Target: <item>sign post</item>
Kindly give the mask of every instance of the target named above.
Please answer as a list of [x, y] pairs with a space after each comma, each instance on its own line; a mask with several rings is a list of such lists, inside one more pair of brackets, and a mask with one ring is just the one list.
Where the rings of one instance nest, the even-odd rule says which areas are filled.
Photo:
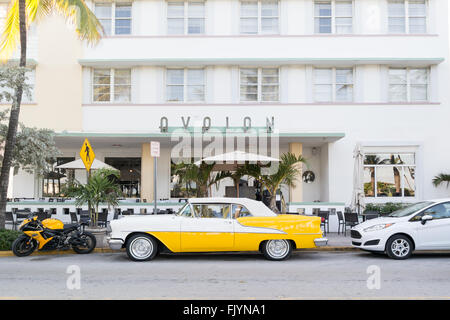
[[151, 141], [150, 148], [150, 153], [151, 155], [154, 159], [154, 209], [153, 214], [157, 214], [157, 160], [159, 156], [160, 158], [160, 142], [158, 141]]

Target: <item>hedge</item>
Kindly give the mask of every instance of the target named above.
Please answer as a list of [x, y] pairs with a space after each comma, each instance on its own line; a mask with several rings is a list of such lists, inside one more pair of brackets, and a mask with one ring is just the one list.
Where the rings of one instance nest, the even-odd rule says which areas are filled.
[[0, 251], [7, 251], [11, 250], [11, 246], [13, 241], [19, 237], [19, 236], [23, 233], [18, 231], [12, 230], [0, 229]]

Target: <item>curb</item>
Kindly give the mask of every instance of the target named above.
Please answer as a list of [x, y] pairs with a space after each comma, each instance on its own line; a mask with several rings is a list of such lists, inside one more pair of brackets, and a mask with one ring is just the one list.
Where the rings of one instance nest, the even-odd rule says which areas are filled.
[[[56, 250], [52, 251], [49, 251], [35, 252], [31, 254], [31, 256], [44, 255], [60, 255], [71, 254], [75, 254], [77, 253], [72, 250]], [[107, 248], [95, 248], [92, 253], [107, 253], [120, 252], [120, 251]], [[0, 257], [4, 257], [15, 256], [13, 252], [11, 251], [0, 251]]]
[[[322, 252], [345, 251], [360, 251], [360, 249], [352, 247], [344, 246], [331, 246], [329, 247], [312, 248], [302, 249], [298, 249], [297, 252], [305, 251], [312, 252]], [[49, 251], [35, 252], [30, 256], [45, 255], [56, 255], [77, 254], [72, 250], [57, 250], [53, 251]], [[121, 252], [125, 249], [118, 250], [114, 250], [107, 248], [95, 248], [92, 253], [110, 253]], [[0, 251], [0, 257], [6, 257], [15, 256], [12, 251]]]

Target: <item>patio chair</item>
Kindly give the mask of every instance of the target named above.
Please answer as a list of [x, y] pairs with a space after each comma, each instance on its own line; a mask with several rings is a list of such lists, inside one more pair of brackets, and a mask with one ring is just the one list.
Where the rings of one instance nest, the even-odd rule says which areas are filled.
[[312, 211], [313, 216], [314, 215], [318, 215], [320, 211], [320, 208], [313, 208]]
[[5, 212], [5, 224], [8, 224], [12, 225], [12, 229], [17, 230], [17, 225], [15, 219], [14, 221], [14, 216], [12, 212], [11, 211], [7, 212], [9, 211]]
[[356, 212], [345, 212], [344, 214], [345, 222], [344, 231], [344, 235], [346, 235], [346, 231], [347, 227], [348, 226], [352, 227], [358, 224], [359, 224], [359, 220], [358, 215]]
[[135, 208], [128, 208], [128, 211], [130, 215], [134, 215], [135, 214], [134, 209]]
[[91, 223], [90, 222], [90, 215], [88, 210], [81, 210], [80, 215], [80, 223], [87, 224]]
[[341, 211], [337, 211], [336, 213], [338, 218], [338, 234], [340, 234], [341, 227], [342, 225], [342, 233], [344, 233], [345, 226], [345, 222], [343, 213]]
[[321, 217], [321, 226], [325, 227], [324, 228], [324, 234], [326, 235], [329, 231], [329, 211], [319, 211], [318, 216]]
[[372, 219], [380, 217], [379, 216], [379, 212], [377, 211], [372, 211], [368, 210], [366, 211], [365, 211], [363, 215], [364, 219], [364, 221]]
[[97, 222], [98, 226], [106, 227], [107, 225], [108, 212], [103, 211], [98, 213], [98, 218]]
[[69, 213], [71, 218], [71, 222], [72, 224], [77, 223], [78, 223], [78, 220], [76, 212], [71, 212]]

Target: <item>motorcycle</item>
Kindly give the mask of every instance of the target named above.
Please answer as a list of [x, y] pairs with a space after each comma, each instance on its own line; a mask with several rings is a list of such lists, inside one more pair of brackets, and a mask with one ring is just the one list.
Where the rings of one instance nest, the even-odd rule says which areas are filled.
[[22, 222], [19, 228], [24, 234], [18, 237], [12, 244], [12, 250], [15, 255], [19, 257], [28, 256], [36, 250], [43, 251], [61, 249], [68, 249], [72, 248], [77, 254], [87, 254], [93, 251], [96, 246], [96, 239], [94, 235], [88, 232], [84, 231], [84, 224], [65, 224], [57, 219], [48, 218], [40, 221], [37, 216], [30, 216]]

